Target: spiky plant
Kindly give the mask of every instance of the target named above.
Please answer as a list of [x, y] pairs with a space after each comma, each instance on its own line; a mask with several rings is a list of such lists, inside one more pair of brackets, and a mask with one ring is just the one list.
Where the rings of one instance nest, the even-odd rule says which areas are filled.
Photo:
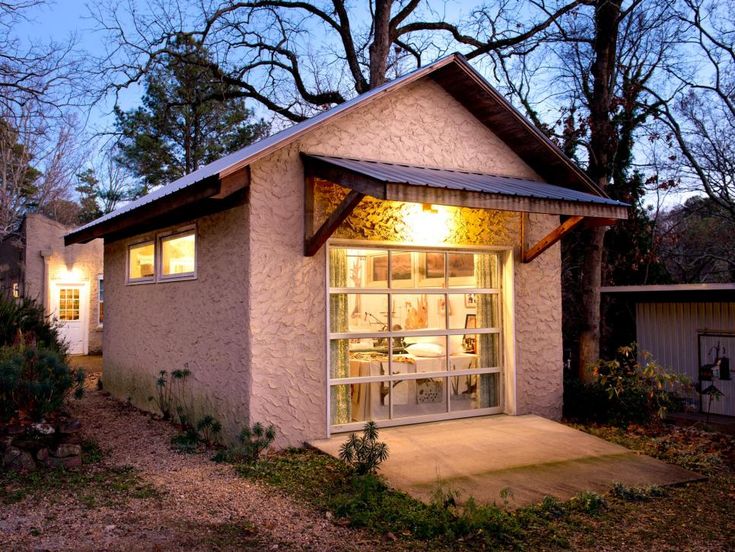
[[339, 454], [340, 458], [348, 464], [354, 471], [358, 475], [373, 474], [377, 472], [379, 465], [387, 459], [389, 453], [387, 444], [378, 441], [378, 430], [375, 422], [367, 422], [364, 427], [362, 437], [354, 433], [341, 446]]

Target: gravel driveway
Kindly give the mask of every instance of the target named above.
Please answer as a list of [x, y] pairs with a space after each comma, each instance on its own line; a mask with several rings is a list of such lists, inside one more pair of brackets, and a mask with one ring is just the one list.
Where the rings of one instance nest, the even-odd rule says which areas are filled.
[[[73, 404], [73, 412], [82, 421], [85, 437], [95, 440], [105, 454], [98, 470], [132, 465], [143, 482], [153, 486], [158, 492], [156, 498], [132, 498], [121, 504], [90, 504], [80, 499], [74, 488], [33, 495], [15, 504], [0, 506], [0, 550], [167, 550], [371, 550], [395, 547], [369, 533], [336, 525], [322, 513], [309, 508], [263, 485], [237, 476], [231, 466], [212, 463], [205, 454], [185, 455], [174, 452], [168, 446], [174, 430], [168, 423], [156, 420], [96, 390], [90, 390], [82, 400]], [[97, 377], [92, 373], [88, 385], [93, 386]]]

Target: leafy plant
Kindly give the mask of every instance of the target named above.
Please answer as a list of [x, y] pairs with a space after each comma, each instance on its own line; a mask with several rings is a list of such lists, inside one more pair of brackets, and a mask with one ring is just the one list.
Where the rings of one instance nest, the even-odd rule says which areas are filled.
[[191, 371], [186, 367], [183, 369], [171, 371], [171, 380], [166, 370], [160, 371], [155, 383], [156, 391], [156, 396], [148, 398], [155, 401], [156, 405], [164, 420], [170, 420], [174, 411], [178, 412], [181, 418], [181, 405], [177, 404], [180, 402], [185, 380], [191, 375]]
[[33, 299], [25, 297], [16, 298], [0, 293], [0, 346], [24, 345], [38, 345], [55, 351], [63, 355], [66, 353], [66, 345], [63, 341], [54, 322], [45, 314], [43, 306]]
[[212, 446], [217, 442], [221, 433], [222, 427], [220, 422], [210, 415], [206, 415], [197, 423], [196, 428], [198, 434], [207, 446]]
[[358, 437], [356, 433], [351, 434], [347, 441], [340, 446], [339, 457], [349, 465], [350, 465], [357, 475], [373, 474], [377, 472], [379, 465], [387, 459], [389, 453], [387, 444], [378, 441], [378, 431], [374, 422], [367, 422], [364, 427], [362, 436]]
[[599, 360], [593, 369], [594, 381], [588, 385], [575, 380], [565, 382], [565, 416], [574, 419], [626, 426], [632, 423], [645, 424], [655, 420], [664, 418], [667, 412], [679, 404], [678, 393], [691, 389], [691, 383], [685, 376], [668, 372], [651, 358], [650, 353], [645, 352], [639, 353], [635, 344], [619, 348], [615, 358], [611, 360]]
[[615, 482], [611, 491], [612, 495], [623, 500], [630, 501], [645, 501], [655, 497], [660, 497], [665, 496], [665, 492], [663, 488], [654, 485], [645, 487], [630, 487], [619, 482]]
[[216, 455], [214, 459], [217, 461], [223, 461], [233, 463], [242, 463], [250, 465], [255, 465], [258, 461], [262, 453], [271, 445], [275, 438], [276, 434], [276, 428], [272, 425], [265, 427], [259, 421], [251, 426], [245, 426], [240, 433], [238, 437], [238, 444]]
[[36, 421], [61, 408], [66, 400], [71, 397], [79, 398], [83, 395], [85, 374], [82, 370], [75, 370], [69, 367], [63, 355], [56, 350], [38, 346], [17, 345], [0, 347], [0, 421], [7, 423], [14, 418], [21, 418], [27, 416]]

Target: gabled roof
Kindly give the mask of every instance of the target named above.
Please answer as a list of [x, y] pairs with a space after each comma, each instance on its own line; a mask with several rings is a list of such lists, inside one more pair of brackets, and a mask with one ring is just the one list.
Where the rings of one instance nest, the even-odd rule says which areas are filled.
[[524, 117], [501, 95], [459, 54], [452, 54], [387, 83], [282, 131], [226, 156], [203, 167], [67, 234], [65, 240], [67, 244], [83, 242], [109, 234], [112, 220], [118, 228], [120, 218], [134, 218], [138, 210], [169, 199], [191, 188], [205, 188], [198, 191], [198, 197], [214, 190], [213, 195], [217, 194], [217, 181], [290, 144], [307, 133], [421, 79], [430, 78], [440, 85], [508, 145], [548, 183], [600, 196], [607, 197], [574, 162]]

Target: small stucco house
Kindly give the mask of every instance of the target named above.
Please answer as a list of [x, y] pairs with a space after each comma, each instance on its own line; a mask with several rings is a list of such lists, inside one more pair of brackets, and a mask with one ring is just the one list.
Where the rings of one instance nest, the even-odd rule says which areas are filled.
[[460, 55], [451, 55], [223, 158], [65, 236], [68, 245], [104, 238], [106, 300], [109, 305], [104, 334], [104, 386], [142, 408], [153, 408], [154, 383], [159, 370], [191, 369], [184, 397], [196, 415], [216, 415], [231, 436], [247, 422], [273, 423], [278, 429], [279, 445], [292, 445], [361, 427], [367, 419], [385, 426], [471, 416], [534, 413], [558, 419], [562, 404], [561, 274], [558, 240], [570, 230], [626, 218], [626, 206], [607, 197], [556, 147], [514, 109]]
[[62, 337], [68, 345], [68, 352], [73, 355], [99, 353], [102, 349], [104, 313], [103, 240], [98, 238], [87, 243], [64, 247], [64, 236], [72, 229], [41, 214], [29, 214], [24, 217], [17, 235], [10, 236], [0, 243], [0, 291], [15, 297], [24, 296], [35, 299], [44, 306], [47, 315], [57, 322]]

